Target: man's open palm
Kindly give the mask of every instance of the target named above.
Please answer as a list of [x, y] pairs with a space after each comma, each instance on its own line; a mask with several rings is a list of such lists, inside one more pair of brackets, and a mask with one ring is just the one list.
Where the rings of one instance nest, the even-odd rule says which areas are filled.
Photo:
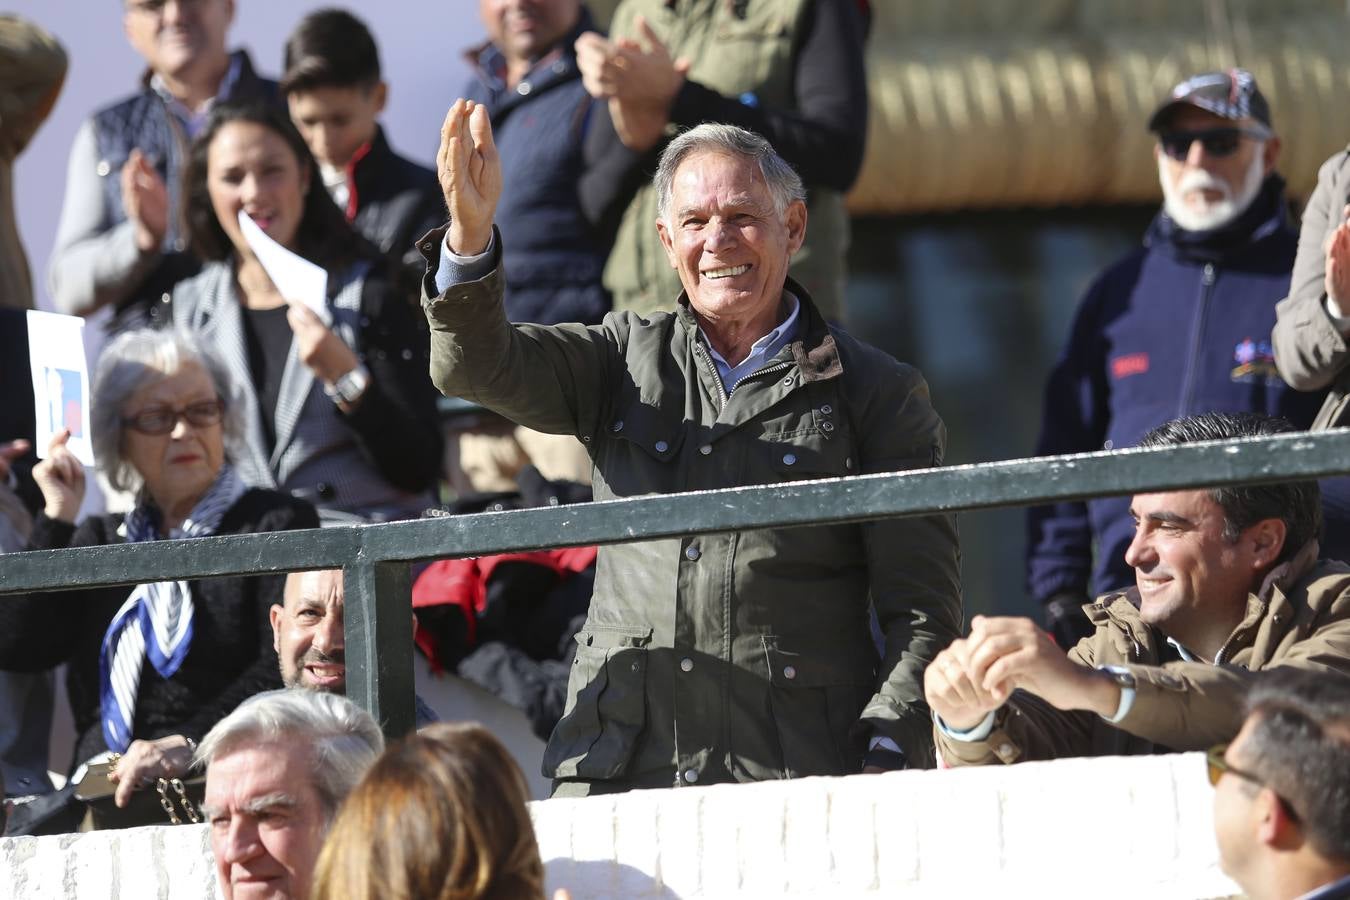
[[460, 99], [449, 109], [443, 125], [440, 146], [437, 156], [437, 171], [450, 219], [447, 241], [451, 250], [462, 255], [475, 255], [486, 250], [490, 241], [493, 218], [502, 187], [501, 165], [494, 143], [487, 109], [480, 104]]

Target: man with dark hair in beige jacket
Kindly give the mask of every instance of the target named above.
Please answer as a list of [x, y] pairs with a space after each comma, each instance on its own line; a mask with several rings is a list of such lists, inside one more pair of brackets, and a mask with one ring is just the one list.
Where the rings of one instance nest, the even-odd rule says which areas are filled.
[[[1030, 619], [975, 617], [970, 635], [939, 654], [925, 672], [925, 693], [935, 717], [935, 738], [940, 755], [950, 765], [1204, 749], [1234, 736], [1242, 725], [1242, 701], [1257, 671], [1279, 667], [1350, 672], [1350, 565], [1317, 558], [1321, 515], [1319, 487], [1311, 481], [1135, 495], [1130, 506], [1136, 530], [1125, 557], [1136, 573], [1136, 587], [1104, 596], [1084, 607], [1096, 630], [1066, 653]], [[1294, 430], [1286, 421], [1255, 414], [1210, 413], [1168, 422], [1143, 437], [1142, 446], [1151, 447], [1274, 434]]]

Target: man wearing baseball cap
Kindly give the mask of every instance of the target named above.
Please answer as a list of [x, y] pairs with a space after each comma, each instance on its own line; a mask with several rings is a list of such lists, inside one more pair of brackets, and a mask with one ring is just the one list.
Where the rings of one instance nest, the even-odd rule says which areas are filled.
[[[1276, 304], [1286, 293], [1298, 239], [1286, 219], [1284, 181], [1275, 170], [1280, 148], [1269, 105], [1249, 71], [1233, 69], [1196, 75], [1177, 84], [1148, 118], [1164, 203], [1140, 247], [1096, 277], [1079, 306], [1067, 343], [1048, 380], [1038, 455], [1051, 455], [1134, 446], [1146, 432], [1172, 418], [1207, 412], [1251, 412], [1282, 416], [1301, 429], [1310, 425], [1325, 395], [1290, 390], [1277, 373], [1270, 340]], [[1032, 508], [1029, 513], [1028, 584], [1030, 593], [1046, 606], [1047, 623], [1062, 647], [1070, 647], [1092, 629], [1080, 606], [1089, 599], [1134, 583], [1124, 556], [1135, 530], [1126, 496]], [[1326, 486], [1328, 555], [1337, 556], [1335, 537], [1348, 531], [1337, 489]]]

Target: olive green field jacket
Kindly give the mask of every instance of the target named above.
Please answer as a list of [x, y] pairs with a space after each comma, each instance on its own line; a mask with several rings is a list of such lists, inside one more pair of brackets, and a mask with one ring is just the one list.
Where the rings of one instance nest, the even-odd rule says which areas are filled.
[[[923, 667], [955, 637], [961, 625], [958, 540], [953, 516], [932, 515], [868, 523], [757, 530], [626, 543], [601, 548], [589, 619], [580, 635], [564, 715], [546, 748], [544, 774], [597, 791], [859, 772], [867, 739], [874, 734], [895, 739], [915, 766], [934, 764], [930, 714], [922, 693]], [[786, 286], [801, 302], [798, 338], [727, 396], [684, 296], [673, 313], [613, 312], [598, 326], [508, 324], [501, 305], [500, 234], [494, 272], [434, 296], [441, 230], [421, 242], [429, 263], [422, 300], [430, 323], [432, 379], [445, 394], [477, 402], [528, 428], [579, 437], [593, 459], [595, 500], [917, 469], [940, 465], [946, 436], [919, 372], [825, 324], [806, 292], [790, 280]], [[879, 656], [869, 626], [869, 603], [874, 605], [885, 643]]]

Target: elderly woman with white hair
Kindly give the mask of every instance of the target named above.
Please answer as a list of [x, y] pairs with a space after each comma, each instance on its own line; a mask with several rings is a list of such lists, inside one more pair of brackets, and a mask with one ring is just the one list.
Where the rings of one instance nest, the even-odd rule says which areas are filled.
[[[214, 724], [251, 695], [280, 686], [268, 610], [282, 599], [283, 575], [266, 575], [61, 591], [0, 600], [0, 668], [33, 672], [68, 662], [67, 688], [78, 734], [72, 767], [108, 751], [120, 754], [114, 774], [117, 806], [125, 807], [134, 791], [187, 772], [196, 744]], [[224, 367], [195, 337], [181, 332], [140, 330], [120, 334], [104, 349], [95, 376], [91, 406], [91, 435], [98, 464], [114, 487], [134, 492], [137, 500], [130, 513], [91, 517], [76, 525], [86, 482], [81, 465], [66, 446], [70, 434], [59, 433], [33, 474], [45, 498], [27, 549], [52, 549], [318, 527], [314, 507], [285, 493], [246, 487], [229, 462], [242, 434], [234, 390]]]

